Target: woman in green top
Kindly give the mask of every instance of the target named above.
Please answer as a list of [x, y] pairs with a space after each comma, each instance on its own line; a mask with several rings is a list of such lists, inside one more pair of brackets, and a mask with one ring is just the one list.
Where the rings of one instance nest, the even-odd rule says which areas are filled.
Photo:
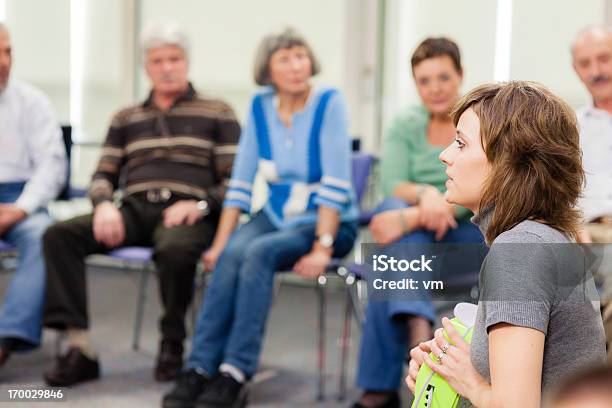
[[[382, 186], [386, 199], [379, 208], [370, 225], [372, 236], [378, 244], [405, 243], [459, 242], [484, 242], [481, 233], [469, 220], [471, 214], [467, 209], [448, 204], [443, 197], [447, 178], [444, 166], [438, 159], [439, 154], [454, 141], [456, 130], [448, 111], [458, 99], [463, 75], [458, 46], [447, 38], [428, 38], [418, 46], [411, 59], [412, 72], [422, 105], [410, 109], [396, 118], [389, 130], [384, 144], [382, 162]], [[362, 337], [357, 384], [364, 392], [355, 408], [400, 407], [398, 391], [408, 347], [432, 337], [431, 325], [435, 318], [435, 311], [430, 301], [392, 301], [373, 301], [369, 303]]]

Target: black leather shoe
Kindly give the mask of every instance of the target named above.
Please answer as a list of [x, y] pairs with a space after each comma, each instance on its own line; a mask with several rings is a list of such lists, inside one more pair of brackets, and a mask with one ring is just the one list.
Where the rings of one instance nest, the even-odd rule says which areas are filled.
[[389, 398], [382, 404], [378, 405], [372, 407], [364, 405], [358, 402], [354, 403], [351, 408], [400, 408], [401, 402], [398, 394], [396, 393], [392, 393], [394, 394], [390, 394]]
[[44, 379], [49, 386], [58, 387], [72, 386], [78, 383], [100, 378], [100, 367], [97, 359], [91, 359], [86, 356], [76, 347], [71, 347], [65, 355], [58, 357], [55, 365], [51, 369], [44, 373]]
[[183, 348], [182, 343], [170, 340], [162, 340], [154, 371], [154, 377], [156, 381], [162, 382], [174, 380], [176, 379], [183, 366]]
[[4, 339], [0, 339], [0, 367], [4, 365], [9, 358], [11, 353], [13, 349], [13, 339], [9, 338], [2, 338]]
[[238, 382], [232, 377], [225, 373], [220, 373], [212, 379], [210, 383], [202, 394], [198, 398], [195, 405], [196, 408], [242, 408], [246, 407], [247, 401], [247, 388], [246, 384]]
[[191, 370], [180, 372], [178, 375], [175, 387], [162, 398], [162, 408], [193, 408], [196, 400], [198, 397], [205, 389], [210, 380], [205, 376], [194, 369], [189, 369]]

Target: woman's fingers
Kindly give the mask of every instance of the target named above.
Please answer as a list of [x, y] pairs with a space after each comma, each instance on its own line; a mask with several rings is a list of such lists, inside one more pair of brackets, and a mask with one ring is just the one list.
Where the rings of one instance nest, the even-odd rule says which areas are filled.
[[439, 363], [440, 362], [433, 362], [431, 358], [427, 358], [426, 360], [425, 358], [425, 364], [429, 367], [436, 373], [440, 375], [444, 378], [446, 378], [446, 371], [444, 365]]
[[444, 333], [443, 329], [437, 329], [435, 335], [435, 341], [437, 346], [441, 349], [442, 349], [448, 344], [449, 344], [443, 334]]
[[458, 225], [453, 212], [447, 212], [447, 219], [449, 227], [454, 229], [458, 227]]
[[443, 223], [437, 227], [435, 233], [435, 239], [436, 241], [440, 241], [445, 235], [448, 230], [449, 227], [447, 223]]
[[445, 330], [453, 345], [463, 350], [469, 351], [469, 345], [454, 327], [447, 317], [442, 318], [442, 323]]
[[433, 340], [433, 339], [428, 341], [420, 343], [418, 347], [420, 350], [426, 353], [429, 353], [431, 350], [431, 343]]
[[422, 365], [413, 360], [411, 360], [409, 364], [408, 375], [406, 379], [407, 384], [411, 390], [413, 392], [414, 392], [414, 388], [418, 374], [418, 372], [421, 366]]
[[437, 363], [440, 363], [440, 359], [441, 357], [444, 358], [442, 350], [440, 346], [438, 346], [437, 341], [433, 341], [431, 345], [431, 352], [433, 355]]
[[417, 347], [416, 347], [411, 350], [410, 354], [411, 358], [411, 362], [414, 361], [419, 367], [423, 362], [424, 356], [426, 356], [428, 352], [426, 352]]

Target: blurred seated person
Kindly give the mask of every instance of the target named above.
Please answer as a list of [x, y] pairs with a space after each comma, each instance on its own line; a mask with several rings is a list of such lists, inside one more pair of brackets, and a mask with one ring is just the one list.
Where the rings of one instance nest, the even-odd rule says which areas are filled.
[[[93, 253], [102, 253], [121, 246], [152, 246], [154, 259], [158, 273], [163, 311], [160, 321], [161, 341], [153, 378], [159, 381], [173, 380], [182, 367], [183, 342], [186, 335], [184, 317], [193, 295], [195, 269], [201, 253], [212, 242], [226, 188], [230, 176], [240, 128], [231, 108], [221, 101], [200, 96], [188, 80], [189, 46], [187, 37], [177, 26], [154, 24], [145, 29], [142, 40], [145, 68], [153, 89], [143, 103], [122, 110], [113, 117], [89, 191], [94, 209], [93, 213], [58, 223], [49, 228], [43, 238], [48, 277], [44, 324], [49, 327], [67, 331], [67, 351], [44, 376], [50, 386], [67, 386], [99, 377], [99, 365], [96, 352], [90, 338], [84, 257]], [[119, 186], [121, 176], [124, 196], [120, 205], [113, 203], [113, 194]]]
[[[586, 174], [586, 185], [579, 204], [584, 214], [585, 226], [582, 236], [583, 242], [612, 243], [612, 166], [610, 165], [609, 154], [612, 150], [612, 32], [609, 28], [599, 27], [592, 27], [581, 31], [577, 36], [572, 46], [573, 67], [590, 94], [592, 99], [587, 105], [577, 112], [580, 130], [580, 141], [583, 154], [583, 164]], [[612, 363], [612, 274], [608, 271], [602, 270], [598, 277], [602, 280], [603, 290], [601, 303], [608, 350], [608, 361]]]
[[18, 251], [17, 268], [4, 295], [4, 300], [0, 315], [0, 366], [5, 363], [12, 351], [26, 351], [38, 347], [41, 341], [41, 327], [45, 289], [45, 270], [42, 255], [42, 235], [52, 221], [46, 210], [47, 204], [57, 196], [65, 183], [67, 169], [66, 154], [60, 129], [50, 102], [44, 94], [32, 86], [10, 78], [12, 59], [11, 39], [7, 27], [0, 23], [0, 238], [16, 247]]
[[[241, 135], [239, 148], [219, 227], [212, 246], [204, 255], [205, 266], [214, 270], [198, 319], [191, 352], [185, 370], [174, 388], [162, 399], [164, 407], [233, 407], [245, 407], [247, 396], [246, 384], [256, 372], [267, 318], [273, 294], [274, 277], [277, 271], [292, 270], [300, 276], [314, 279], [323, 273], [332, 257], [343, 257], [351, 250], [356, 236], [357, 207], [351, 184], [351, 152], [345, 101], [339, 91], [331, 88], [313, 86], [310, 79], [319, 72], [319, 64], [307, 42], [292, 29], [266, 37], [260, 45], [255, 62], [255, 82], [265, 87], [253, 99], [247, 122]], [[252, 216], [249, 222], [236, 229], [240, 211], [250, 212], [254, 176], [259, 169], [269, 186], [269, 196], [264, 208]]]
[[[422, 105], [411, 107], [394, 120], [385, 139], [381, 164], [381, 181], [384, 195], [388, 197], [379, 207], [370, 225], [370, 230], [375, 241], [380, 244], [404, 243], [411, 244], [463, 242], [468, 243], [480, 243], [484, 240], [477, 227], [470, 222], [471, 212], [465, 208], [448, 204], [443, 197], [447, 177], [438, 156], [456, 138], [456, 130], [448, 112], [458, 99], [463, 76], [459, 47], [448, 38], [427, 38], [416, 49], [411, 58], [412, 74]], [[436, 317], [433, 305], [428, 301], [389, 300], [368, 302], [361, 344], [357, 380], [357, 386], [364, 391], [355, 408], [400, 407], [398, 392], [407, 351], [415, 345], [432, 337], [432, 325]]]

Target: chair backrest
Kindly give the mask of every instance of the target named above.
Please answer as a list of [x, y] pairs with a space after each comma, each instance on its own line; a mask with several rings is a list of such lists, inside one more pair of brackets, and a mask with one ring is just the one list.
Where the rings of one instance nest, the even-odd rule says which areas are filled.
[[373, 156], [368, 154], [357, 152], [353, 152], [352, 157], [352, 181], [358, 203], [360, 203], [367, 188], [369, 176], [370, 174], [373, 161]]
[[67, 173], [66, 178], [65, 185], [63, 189], [60, 193], [57, 198], [59, 200], [68, 200], [72, 197], [71, 192], [70, 184], [71, 172], [71, 155], [73, 142], [72, 139], [72, 127], [69, 125], [62, 125], [61, 127], [64, 146], [66, 150], [67, 166]]

